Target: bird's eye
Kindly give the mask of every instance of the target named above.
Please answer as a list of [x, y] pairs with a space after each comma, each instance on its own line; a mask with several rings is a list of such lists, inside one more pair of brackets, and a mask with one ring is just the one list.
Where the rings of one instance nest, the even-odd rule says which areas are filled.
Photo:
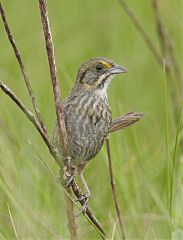
[[103, 69], [103, 65], [100, 63], [96, 65], [96, 70], [99, 71]]

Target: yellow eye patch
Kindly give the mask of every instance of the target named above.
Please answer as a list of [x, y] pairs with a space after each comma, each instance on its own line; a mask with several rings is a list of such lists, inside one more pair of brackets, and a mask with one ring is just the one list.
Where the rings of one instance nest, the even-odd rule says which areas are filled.
[[111, 68], [113, 66], [109, 63], [104, 61], [99, 62], [106, 68]]

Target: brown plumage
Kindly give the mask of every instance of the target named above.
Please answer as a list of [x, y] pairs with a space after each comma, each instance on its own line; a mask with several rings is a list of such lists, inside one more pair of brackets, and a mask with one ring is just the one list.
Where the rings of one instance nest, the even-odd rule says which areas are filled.
[[[107, 97], [107, 90], [110, 83], [114, 76], [117, 74], [123, 73], [127, 71], [126, 69], [116, 64], [112, 61], [106, 58], [97, 58], [91, 59], [82, 65], [79, 70], [77, 76], [73, 89], [72, 89], [69, 97], [63, 102], [66, 125], [67, 135], [68, 135], [69, 151], [71, 158], [71, 166], [78, 170], [84, 185], [86, 192], [87, 203], [90, 193], [83, 176], [83, 169], [87, 162], [96, 156], [100, 150], [106, 137], [110, 131], [110, 127], [112, 122], [112, 116]], [[62, 156], [62, 147], [60, 144], [57, 125], [54, 134], [53, 143], [57, 146]]]

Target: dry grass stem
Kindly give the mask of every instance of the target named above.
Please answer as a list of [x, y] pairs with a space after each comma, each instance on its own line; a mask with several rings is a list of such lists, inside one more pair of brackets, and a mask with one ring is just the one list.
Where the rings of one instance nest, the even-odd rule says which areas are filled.
[[109, 139], [106, 139], [107, 154], [108, 156], [109, 169], [111, 185], [112, 190], [113, 198], [115, 205], [116, 210], [119, 222], [121, 234], [123, 240], [127, 239], [126, 238], [123, 222], [120, 209], [117, 196], [115, 185], [115, 182], [113, 173], [112, 160], [110, 148]]
[[[63, 147], [64, 163], [68, 168], [69, 173], [70, 171], [70, 161], [68, 160], [69, 154], [69, 149], [67, 135], [64, 117], [64, 113], [63, 106], [61, 100], [61, 94], [58, 82], [57, 75], [57, 71], [56, 64], [55, 60], [54, 47], [52, 39], [51, 31], [49, 23], [47, 4], [46, 0], [39, 0], [39, 5], [42, 23], [45, 40], [46, 47], [48, 60], [49, 64], [51, 78], [54, 96], [57, 121], [61, 143]], [[66, 209], [67, 213], [68, 221], [68, 226], [72, 240], [76, 240], [78, 239], [77, 234], [77, 229], [75, 219], [74, 208], [72, 200], [65, 194]], [[71, 192], [68, 188], [68, 191], [71, 195]]]
[[42, 137], [49, 149], [53, 156], [54, 148], [53, 146], [47, 137], [45, 133], [34, 116], [32, 112], [27, 109], [27, 108], [15, 94], [1, 81], [0, 82], [0, 88], [13, 100], [16, 104], [24, 113], [27, 117], [33, 124], [36, 128]]
[[[166, 60], [164, 61], [165, 65], [165, 72], [167, 76], [168, 80], [170, 80], [172, 94], [171, 93], [172, 102], [174, 106], [174, 115], [177, 122], [178, 117], [178, 113], [181, 99], [182, 99], [182, 94], [183, 86], [181, 78], [181, 72], [176, 58], [171, 40], [169, 36], [165, 25], [162, 20], [157, 0], [152, 0], [152, 5], [154, 13], [156, 26], [157, 32], [157, 34], [161, 48], [161, 50], [162, 58]], [[173, 80], [174, 80], [178, 81], [177, 82], [176, 84]], [[177, 88], [179, 94], [176, 93]], [[174, 78], [175, 75], [175, 80]]]
[[66, 128], [65, 124], [63, 106], [61, 100], [61, 94], [58, 82], [56, 65], [55, 60], [54, 47], [50, 28], [48, 15], [47, 4], [46, 0], [39, 0], [39, 4], [43, 29], [44, 33], [46, 47], [48, 60], [51, 78], [54, 96], [56, 113], [58, 126], [60, 135], [61, 144], [63, 145], [65, 158], [65, 164], [67, 167], [67, 157], [69, 157], [69, 149], [68, 145]]
[[182, 84], [181, 77], [181, 73], [179, 65], [176, 58], [172, 42], [165, 26], [165, 25], [162, 20], [161, 15], [158, 4], [157, 0], [152, 0], [152, 4], [155, 18], [157, 33], [161, 47], [162, 55], [163, 55], [162, 57], [166, 59], [167, 71], [170, 71], [171, 66], [173, 67], [175, 76], [179, 86], [183, 85]]
[[162, 58], [158, 50], [147, 33], [140, 21], [135, 14], [128, 5], [125, 0], [118, 0], [120, 4], [125, 12], [129, 17], [137, 30], [140, 34], [141, 36], [144, 40], [146, 44], [151, 51], [158, 63], [162, 66]]
[[72, 193], [70, 189], [69, 188], [67, 189], [68, 195], [64, 192], [64, 195], [66, 204], [66, 208], [68, 220], [68, 227], [70, 232], [71, 238], [72, 240], [76, 240], [78, 239], [77, 232], [77, 226], [75, 222], [74, 205], [72, 199], [70, 197]]
[[20, 68], [26, 85], [29, 95], [31, 99], [32, 103], [34, 109], [38, 120], [45, 134], [48, 135], [47, 132], [46, 128], [44, 123], [40, 112], [34, 95], [33, 90], [29, 81], [29, 78], [25, 70], [24, 64], [23, 64], [21, 56], [19, 51], [17, 47], [14, 39], [9, 26], [7, 20], [5, 13], [5, 12], [1, 3], [0, 4], [0, 11], [4, 26], [5, 29], [9, 40], [12, 46], [16, 57]]
[[[86, 214], [92, 223], [93, 223], [97, 230], [99, 230], [100, 233], [102, 238], [105, 239], [106, 239], [106, 235], [107, 235], [105, 231], [100, 223], [94, 215], [88, 206], [86, 208]], [[74, 193], [77, 198], [78, 199], [82, 199], [82, 192], [78, 185], [77, 185], [76, 181], [74, 181], [73, 180], [72, 189]], [[85, 202], [84, 200], [79, 200], [80, 204], [83, 206]]]

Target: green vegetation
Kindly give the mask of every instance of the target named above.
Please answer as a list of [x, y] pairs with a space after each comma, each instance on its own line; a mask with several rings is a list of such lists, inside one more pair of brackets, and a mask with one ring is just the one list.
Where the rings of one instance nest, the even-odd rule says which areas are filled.
[[[176, 110], [174, 102], [175, 96], [179, 95], [180, 86], [170, 82], [165, 75], [164, 68], [159, 66], [152, 54], [117, 1], [77, 0], [79, 1], [49, 1], [49, 14], [55, 47], [58, 72], [63, 99], [68, 95], [80, 65], [89, 58], [99, 56], [105, 56], [128, 68], [129, 73], [115, 78], [109, 89], [109, 98], [114, 118], [118, 116], [133, 110], [147, 112], [146, 116], [138, 123], [131, 128], [111, 134], [110, 139], [116, 184], [126, 234], [128, 239], [168, 239], [172, 238], [178, 240], [183, 238], [183, 154], [180, 147], [183, 134], [180, 130], [181, 114], [181, 96]], [[63, 190], [43, 162], [51, 169], [56, 177], [58, 176], [58, 167], [49, 153], [44, 143], [32, 125], [19, 110], [11, 100], [0, 90], [0, 239], [16, 239], [20, 239], [69, 239]], [[55, 122], [55, 113], [47, 60], [38, 6], [38, 1], [5, 1], [3, 3], [15, 39], [20, 50], [46, 125], [51, 135]], [[88, 164], [85, 174], [92, 195], [89, 205], [111, 237], [115, 227], [114, 239], [119, 239], [120, 233], [111, 191], [106, 150], [105, 144], [102, 150], [98, 156]], [[3, 28], [2, 20], [0, 22], [0, 31], [1, 35], [0, 48], [0, 79], [10, 87], [31, 110], [31, 104], [13, 52]], [[181, 4], [179, 0], [160, 1], [161, 17], [166, 25], [174, 46], [176, 56], [181, 66], [181, 34], [182, 30], [181, 15]], [[140, 1], [129, 0], [129, 4], [139, 18], [152, 41], [159, 48], [159, 43], [157, 35], [151, 1]], [[77, 220], [79, 239], [99, 239], [99, 235], [82, 215]]]

